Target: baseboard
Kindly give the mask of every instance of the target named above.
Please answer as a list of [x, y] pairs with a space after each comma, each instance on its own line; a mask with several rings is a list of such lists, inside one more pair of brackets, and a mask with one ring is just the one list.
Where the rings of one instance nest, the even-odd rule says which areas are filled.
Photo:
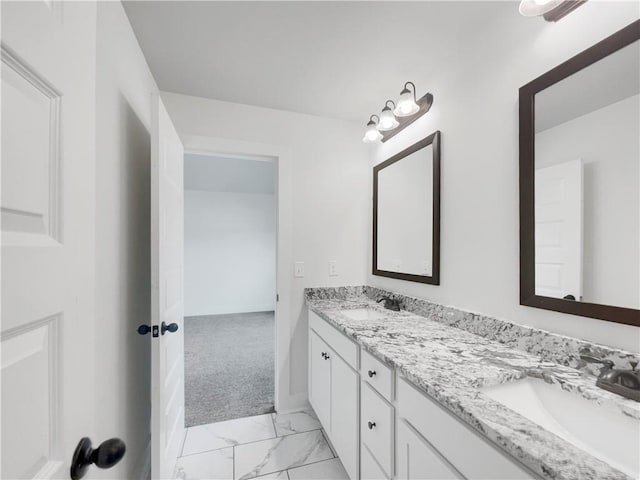
[[149, 438], [141, 456], [135, 469], [132, 478], [138, 480], [150, 480], [151, 476], [151, 439]]
[[185, 318], [202, 316], [215, 315], [239, 314], [244, 313], [250, 313], [273, 312], [275, 311], [275, 305], [262, 305], [260, 306], [243, 306], [236, 308], [231, 308], [223, 310], [203, 313], [194, 313], [190, 312], [184, 314]]
[[290, 413], [310, 408], [310, 405], [308, 401], [308, 395], [305, 393], [299, 393], [301, 394], [291, 395], [284, 399], [280, 399], [279, 404], [276, 409], [278, 414], [283, 414]]

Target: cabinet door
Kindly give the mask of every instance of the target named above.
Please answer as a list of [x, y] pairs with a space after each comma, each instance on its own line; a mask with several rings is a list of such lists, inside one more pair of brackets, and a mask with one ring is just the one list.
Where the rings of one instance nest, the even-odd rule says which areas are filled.
[[350, 478], [354, 480], [358, 479], [358, 447], [359, 441], [358, 430], [358, 403], [359, 375], [341, 358], [330, 350], [331, 360], [331, 430], [330, 437], [341, 461]]
[[396, 464], [397, 476], [397, 480], [439, 480], [460, 479], [464, 478], [424, 439], [408, 424], [402, 418], [398, 423], [397, 452]]
[[314, 331], [310, 330], [310, 357], [309, 361], [310, 367], [309, 396], [309, 400], [325, 430], [330, 431], [331, 425], [331, 368], [330, 364], [331, 360], [328, 347], [324, 342]]

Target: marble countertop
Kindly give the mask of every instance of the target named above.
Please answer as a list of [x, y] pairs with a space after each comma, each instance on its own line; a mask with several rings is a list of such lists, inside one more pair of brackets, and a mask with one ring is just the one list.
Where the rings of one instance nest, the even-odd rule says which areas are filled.
[[[406, 311], [394, 312], [383, 309], [371, 299], [363, 296], [358, 298], [340, 299], [320, 299], [306, 298], [308, 307], [372, 354], [394, 367], [416, 386], [544, 478], [578, 480], [631, 479], [627, 475], [560, 438], [519, 414], [483, 394], [479, 389], [526, 377], [538, 378], [597, 403], [603, 408], [611, 409], [640, 420], [640, 404], [595, 387], [595, 377], [583, 373], [573, 368], [545, 361], [534, 355], [454, 327]], [[383, 313], [383, 317], [369, 320], [354, 320], [343, 314], [341, 309], [370, 308]]]

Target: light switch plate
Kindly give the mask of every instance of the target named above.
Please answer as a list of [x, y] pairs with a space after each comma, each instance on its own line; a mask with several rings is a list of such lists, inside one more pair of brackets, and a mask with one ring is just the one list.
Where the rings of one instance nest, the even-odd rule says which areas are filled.
[[304, 262], [295, 262], [294, 265], [294, 277], [300, 278], [304, 277]]
[[329, 276], [338, 276], [337, 261], [333, 260], [328, 262], [328, 272]]

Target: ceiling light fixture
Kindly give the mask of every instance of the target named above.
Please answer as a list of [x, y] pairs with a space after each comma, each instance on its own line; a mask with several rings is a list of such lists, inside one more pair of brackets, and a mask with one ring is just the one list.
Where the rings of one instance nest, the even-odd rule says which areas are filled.
[[379, 122], [379, 118], [376, 114], [372, 114], [369, 121], [367, 124], [367, 129], [363, 138], [363, 142], [368, 143], [374, 143], [382, 139], [382, 134], [378, 130], [377, 126], [377, 122], [373, 120], [374, 116]]
[[527, 17], [539, 16], [543, 16], [544, 19], [550, 22], [556, 22], [586, 2], [588, 0], [521, 0], [519, 7], [520, 14]]
[[[416, 100], [416, 90], [414, 82], [406, 82], [400, 94], [399, 101], [395, 103], [391, 100], [387, 100], [384, 107], [379, 115], [372, 115], [367, 125], [367, 130], [363, 139], [364, 143], [373, 143], [380, 140], [384, 142], [391, 138], [429, 111], [433, 103], [433, 95], [428, 93]], [[377, 122], [372, 119], [377, 118]], [[411, 90], [407, 87], [412, 86]]]
[[394, 109], [396, 106], [392, 100], [388, 100], [385, 102], [385, 106], [381, 112], [379, 122], [377, 128], [380, 131], [388, 131], [398, 127], [399, 123], [394, 116], [394, 112], [389, 105], [390, 102]]

